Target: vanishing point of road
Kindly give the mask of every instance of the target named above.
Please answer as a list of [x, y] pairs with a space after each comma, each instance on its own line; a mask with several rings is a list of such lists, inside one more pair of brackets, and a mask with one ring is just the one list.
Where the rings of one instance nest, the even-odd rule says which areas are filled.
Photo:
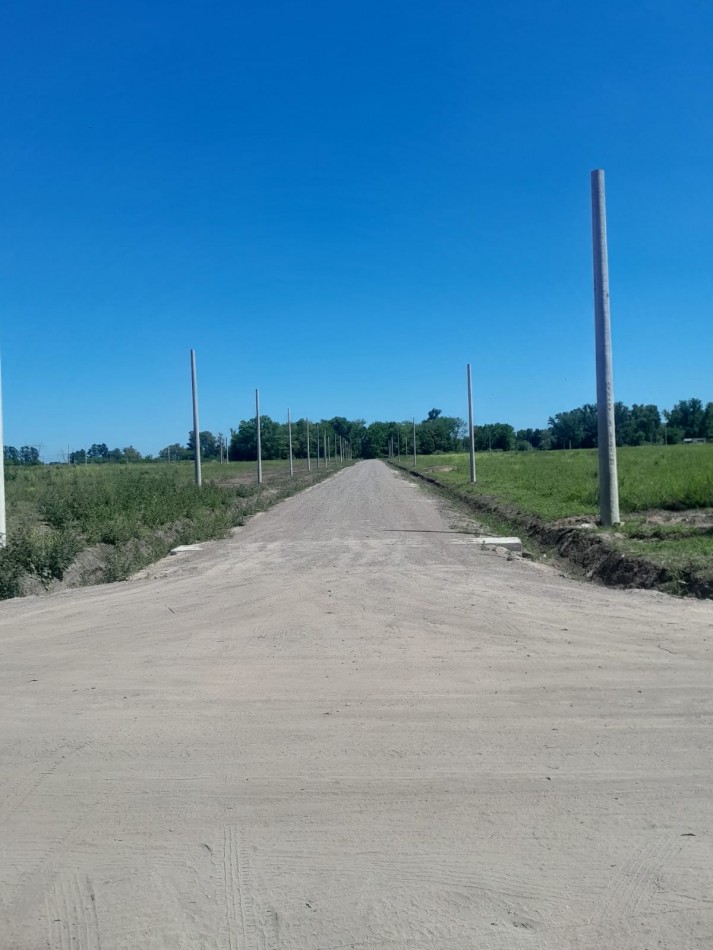
[[279, 505], [201, 551], [166, 559], [130, 582], [0, 603], [0, 946], [6, 950], [452, 950], [710, 948], [713, 943], [713, 604], [642, 592], [609, 590], [564, 578], [551, 568], [479, 549], [463, 526], [463, 516], [380, 462], [363, 462]]

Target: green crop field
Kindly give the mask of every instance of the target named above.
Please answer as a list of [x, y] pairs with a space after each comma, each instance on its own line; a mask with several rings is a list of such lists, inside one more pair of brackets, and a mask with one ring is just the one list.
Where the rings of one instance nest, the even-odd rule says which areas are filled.
[[333, 470], [313, 467], [308, 474], [304, 460], [295, 461], [295, 476], [290, 478], [286, 461], [263, 462], [264, 484], [256, 485], [255, 463], [204, 463], [202, 488], [194, 485], [193, 463], [67, 466], [10, 466], [6, 467], [7, 548], [0, 550], [0, 600], [61, 581], [81, 553], [92, 549], [94, 556], [71, 580], [77, 584], [124, 579], [139, 568], [167, 554], [173, 546], [224, 536], [230, 528], [243, 523], [251, 514], [323, 478]]
[[[674, 573], [689, 571], [713, 578], [713, 444], [691, 445], [624, 447], [617, 451], [622, 524], [611, 540], [623, 551], [664, 566]], [[477, 483], [470, 484], [468, 454], [418, 456], [417, 470], [444, 485], [466, 495], [494, 498], [503, 503], [516, 526], [519, 515], [535, 515], [547, 523], [578, 516], [597, 518], [598, 512], [597, 450], [503, 453], [477, 453], [476, 458]], [[413, 467], [413, 459], [402, 458], [400, 464], [407, 468]]]

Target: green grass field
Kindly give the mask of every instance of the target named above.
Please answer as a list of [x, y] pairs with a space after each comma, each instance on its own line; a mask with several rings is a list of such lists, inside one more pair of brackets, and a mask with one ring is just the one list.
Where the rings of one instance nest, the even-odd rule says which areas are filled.
[[[475, 494], [494, 495], [516, 504], [522, 511], [537, 514], [548, 520], [598, 514], [597, 456], [596, 450], [476, 454], [476, 485], [469, 484], [468, 454], [418, 456], [417, 469], [436, 477], [438, 481]], [[654, 509], [677, 510], [713, 507], [713, 444], [707, 445], [648, 446], [621, 448], [617, 452], [621, 514]], [[413, 459], [402, 459], [402, 463], [410, 467]]]
[[[621, 447], [617, 453], [622, 523], [613, 540], [623, 551], [649, 560], [679, 574], [690, 570], [704, 577], [713, 576], [713, 513], [705, 511], [713, 508], [713, 444], [700, 445]], [[535, 515], [547, 522], [578, 516], [598, 517], [597, 455], [596, 450], [476, 454], [477, 481], [472, 485], [469, 480], [469, 462], [467, 454], [418, 456], [417, 470], [444, 485], [467, 495], [494, 497], [524, 515]], [[407, 468], [413, 467], [413, 459], [402, 458], [400, 464]]]
[[295, 461], [295, 476], [290, 478], [287, 461], [263, 463], [264, 484], [257, 486], [254, 462], [224, 465], [214, 462], [203, 464], [203, 486], [199, 489], [194, 485], [193, 463], [68, 466], [53, 465], [30, 467], [16, 466], [6, 467], [7, 547], [0, 551], [0, 599], [19, 595], [28, 589], [28, 580], [47, 586], [62, 578], [79, 553], [93, 546], [101, 555], [102, 567], [78, 579], [84, 583], [124, 579], [145, 565], [165, 555], [173, 546], [224, 536], [230, 528], [243, 523], [252, 514], [321, 479], [335, 469], [316, 468], [314, 461], [309, 475], [305, 461]]

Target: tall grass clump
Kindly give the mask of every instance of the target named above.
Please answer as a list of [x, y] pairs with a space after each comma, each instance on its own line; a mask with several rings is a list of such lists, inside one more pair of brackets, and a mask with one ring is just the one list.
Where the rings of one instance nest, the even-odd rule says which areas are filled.
[[206, 465], [201, 489], [194, 484], [192, 464], [89, 465], [85, 467], [47, 466], [9, 468], [6, 473], [8, 521], [8, 545], [0, 551], [0, 599], [16, 596], [28, 590], [37, 590], [37, 582], [46, 587], [62, 580], [79, 553], [88, 546], [93, 548], [90, 567], [78, 561], [68, 582], [79, 583], [121, 580], [168, 553], [176, 544], [196, 542], [225, 536], [232, 527], [243, 523], [249, 515], [326, 476], [326, 472], [303, 473], [289, 479], [283, 462], [265, 464], [266, 484], [256, 486], [252, 464]]

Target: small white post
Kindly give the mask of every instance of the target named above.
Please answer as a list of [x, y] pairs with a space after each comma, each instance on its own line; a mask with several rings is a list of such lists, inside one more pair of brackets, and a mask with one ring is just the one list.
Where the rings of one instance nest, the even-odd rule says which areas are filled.
[[193, 402], [194, 446], [194, 462], [195, 484], [200, 487], [202, 483], [201, 466], [201, 452], [198, 407], [195, 350], [191, 349], [190, 353], [191, 357], [192, 392]]
[[256, 447], [257, 469], [257, 480], [258, 484], [261, 484], [263, 480], [261, 450], [261, 426], [260, 417], [259, 390], [256, 389]]
[[289, 468], [290, 476], [294, 476], [293, 464], [292, 441], [292, 436], [291, 415], [289, 407], [288, 410], [288, 433], [289, 455]]

